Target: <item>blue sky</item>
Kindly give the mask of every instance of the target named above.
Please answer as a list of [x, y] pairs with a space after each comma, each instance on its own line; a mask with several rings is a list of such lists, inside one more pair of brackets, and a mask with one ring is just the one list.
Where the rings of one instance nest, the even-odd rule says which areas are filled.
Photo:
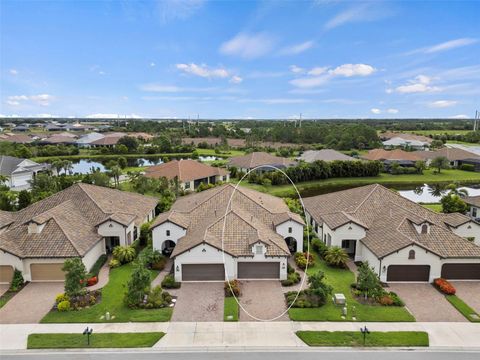
[[83, 1], [2, 1], [0, 5], [0, 114], [7, 116], [121, 116], [199, 118], [295, 118], [301, 113], [304, 118], [350, 118], [471, 117], [480, 106], [480, 29], [478, 25], [480, 2], [442, 1], [416, 2], [375, 1], [371, 2], [317, 1]]

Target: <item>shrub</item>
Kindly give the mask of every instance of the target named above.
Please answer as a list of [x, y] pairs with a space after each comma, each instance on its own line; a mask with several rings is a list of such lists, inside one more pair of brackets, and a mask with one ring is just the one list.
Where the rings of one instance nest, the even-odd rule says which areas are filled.
[[301, 278], [299, 273], [297, 272], [293, 272], [288, 274], [287, 279], [281, 281], [281, 284], [284, 286], [291, 286], [300, 282]]
[[[164, 261], [163, 265], [165, 265], [166, 261], [166, 259], [158, 250], [154, 250], [151, 246], [147, 246], [139, 253], [138, 258], [140, 262], [147, 266], [151, 266], [155, 263], [160, 263], [158, 262]], [[162, 268], [163, 269], [158, 269], [160, 270], [164, 269]]]
[[348, 260], [348, 254], [341, 248], [337, 246], [331, 246], [326, 252], [324, 258], [328, 265], [332, 266], [341, 267], [345, 267]]
[[238, 280], [232, 280], [228, 282], [225, 282], [224, 286], [225, 296], [227, 297], [231, 297], [235, 295], [237, 297], [239, 297], [241, 295], [240, 284]]
[[115, 259], [112, 259], [109, 263], [109, 267], [111, 268], [115, 268], [120, 266], [121, 265], [119, 261]]
[[127, 290], [125, 294], [124, 301], [125, 305], [133, 308], [138, 306], [142, 301], [147, 291], [151, 281], [150, 278], [150, 272], [141, 264], [137, 264], [132, 274], [130, 279], [127, 284]]
[[12, 281], [10, 286], [10, 290], [15, 292], [16, 291], [17, 291], [22, 287], [24, 283], [24, 279], [22, 274], [21, 271], [15, 268]]
[[155, 286], [155, 287], [151, 289], [147, 296], [147, 299], [145, 304], [144, 304], [146, 308], [160, 308], [168, 306], [171, 302], [172, 298], [170, 294], [168, 292], [161, 290], [163, 289], [159, 286]]
[[434, 285], [438, 290], [447, 295], [454, 295], [456, 292], [456, 290], [452, 284], [451, 284], [446, 280], [442, 278], [438, 278], [434, 280]]
[[133, 246], [118, 246], [113, 249], [113, 255], [114, 259], [118, 260], [121, 264], [125, 264], [130, 262], [134, 260], [136, 255], [136, 252]]
[[85, 266], [80, 258], [74, 258], [65, 260], [62, 270], [65, 272], [65, 293], [71, 298], [81, 294], [86, 284], [85, 280], [87, 276], [86, 270]]
[[136, 239], [138, 240], [133, 241], [131, 245], [130, 246], [134, 249], [136, 254], [138, 254], [140, 251], [141, 246], [140, 245], [140, 239]]
[[71, 301], [65, 300], [60, 302], [59, 302], [57, 306], [58, 311], [63, 312], [69, 311], [71, 307], [70, 302]]
[[87, 286], [92, 286], [98, 283], [98, 277], [96, 276], [94, 276], [87, 279]]
[[107, 260], [107, 256], [106, 254], [102, 254], [97, 260], [94, 264], [90, 270], [89, 275], [91, 277], [98, 277], [98, 275], [102, 266], [104, 265]]
[[172, 289], [176, 289], [180, 288], [181, 284], [180, 282], [176, 282], [173, 275], [166, 275], [164, 279], [162, 280], [161, 285], [162, 288]]
[[160, 271], [164, 269], [166, 265], [168, 259], [165, 256], [161, 255], [161, 258], [160, 258], [156, 261], [152, 263], [152, 269], [158, 270]]
[[287, 273], [290, 274], [295, 272], [295, 270], [288, 262], [287, 264]]
[[312, 245], [313, 251], [315, 251], [319, 256], [323, 258], [325, 254], [325, 253], [328, 249], [327, 245], [324, 242], [317, 238], [313, 238], [311, 243]]
[[68, 296], [66, 294], [62, 293], [56, 296], [55, 303], [58, 304], [64, 301], [68, 301], [70, 300]]
[[389, 294], [391, 298], [393, 301], [393, 305], [396, 306], [402, 306], [406, 305], [404, 303], [398, 295], [394, 292], [390, 292]]
[[394, 302], [390, 295], [388, 294], [386, 294], [382, 296], [378, 299], [378, 302], [382, 305], [386, 306], [390, 306], [394, 304]]
[[474, 172], [475, 170], [475, 166], [471, 164], [461, 164], [459, 167], [460, 170], [469, 171], [470, 171]]

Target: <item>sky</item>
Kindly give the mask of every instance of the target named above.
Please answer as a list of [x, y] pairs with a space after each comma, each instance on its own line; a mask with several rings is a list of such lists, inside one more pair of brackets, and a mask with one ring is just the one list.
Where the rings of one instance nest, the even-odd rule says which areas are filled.
[[1, 0], [0, 5], [0, 116], [124, 117], [215, 119], [314, 118], [469, 118], [480, 108], [480, 52], [479, 1], [369, 1], [215, 1], [193, 0], [137, 1], [15, 1]]

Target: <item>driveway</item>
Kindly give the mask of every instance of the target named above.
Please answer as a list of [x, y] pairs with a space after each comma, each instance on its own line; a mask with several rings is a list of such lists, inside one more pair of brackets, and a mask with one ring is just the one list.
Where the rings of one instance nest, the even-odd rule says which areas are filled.
[[10, 285], [8, 284], [0, 284], [0, 296], [1, 296], [9, 289]]
[[451, 281], [452, 285], [456, 288], [456, 295], [460, 298], [471, 307], [478, 313], [480, 314], [480, 281]]
[[446, 300], [445, 296], [435, 289], [431, 284], [419, 283], [390, 283], [387, 289], [398, 294], [405, 303], [407, 308], [413, 315], [417, 322], [463, 322], [467, 321], [460, 312], [459, 312]]
[[56, 295], [64, 291], [64, 286], [63, 282], [52, 282], [50, 283], [29, 283], [4, 306], [0, 310], [0, 323], [4, 324], [25, 323], [38, 323], [54, 305]]
[[223, 321], [224, 303], [224, 282], [191, 282], [193, 283], [183, 282], [180, 289], [172, 291], [166, 290], [170, 293], [177, 296], [177, 300], [171, 321], [182, 322], [190, 322]]
[[270, 280], [258, 280], [256, 281], [241, 281], [241, 289], [242, 293], [239, 299], [243, 308], [240, 309], [240, 321], [246, 321], [269, 320], [279, 317], [276, 321], [290, 321], [287, 313], [280, 316], [287, 309], [284, 293], [290, 291], [291, 289], [282, 287], [280, 281]]

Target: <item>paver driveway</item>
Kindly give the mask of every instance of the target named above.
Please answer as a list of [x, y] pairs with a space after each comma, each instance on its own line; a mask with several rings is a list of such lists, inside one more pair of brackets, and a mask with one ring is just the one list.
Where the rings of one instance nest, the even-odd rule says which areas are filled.
[[480, 281], [451, 281], [452, 285], [456, 288], [456, 295], [462, 299], [466, 303], [471, 307], [478, 313], [480, 314]]
[[[284, 294], [292, 289], [282, 287], [280, 281], [276, 280], [258, 280], [256, 281], [241, 281], [241, 289], [242, 293], [240, 299], [240, 303], [246, 311], [241, 308], [240, 311], [240, 321], [256, 321], [257, 319], [268, 320], [276, 318], [287, 309]], [[280, 321], [288, 321], [289, 319], [288, 314], [285, 314], [275, 320]]]
[[417, 322], [459, 322], [468, 321], [446, 300], [445, 296], [435, 289], [431, 284], [421, 283], [390, 283], [388, 290], [396, 292], [405, 303], [410, 312], [413, 314]]
[[52, 307], [54, 304], [56, 295], [64, 291], [64, 286], [63, 282], [53, 282], [49, 283], [29, 283], [4, 306], [0, 310], [0, 323], [6, 324], [11, 323], [38, 323]]
[[169, 292], [173, 295], [178, 296], [174, 311], [172, 317], [172, 321], [185, 322], [223, 321], [224, 303], [224, 282], [183, 282], [180, 289]]
[[9, 289], [10, 285], [8, 284], [0, 284], [0, 296], [1, 296]]

